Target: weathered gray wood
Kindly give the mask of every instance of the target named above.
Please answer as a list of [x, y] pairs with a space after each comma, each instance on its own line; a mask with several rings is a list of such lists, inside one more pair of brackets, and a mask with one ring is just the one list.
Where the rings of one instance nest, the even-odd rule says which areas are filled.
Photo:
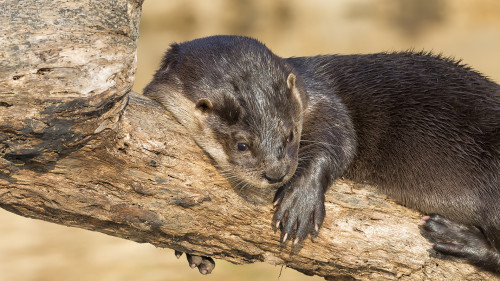
[[5, 153], [4, 158], [13, 160], [17, 159], [38, 161], [42, 163], [55, 160], [61, 154], [77, 148], [87, 141], [93, 132], [102, 129], [106, 120], [112, 123], [117, 121], [108, 118], [116, 117], [125, 104], [125, 95], [132, 85], [136, 67], [135, 55], [141, 4], [136, 1], [43, 1], [35, 0], [21, 1], [10, 0], [1, 2], [0, 9], [2, 32], [0, 36], [0, 124], [2, 128], [0, 152]]
[[327, 194], [327, 217], [319, 236], [313, 243], [308, 240], [300, 247], [280, 247], [278, 234], [273, 233], [270, 224], [272, 215], [271, 202], [274, 190], [233, 189], [211, 164], [209, 159], [193, 142], [186, 131], [159, 105], [137, 94], [129, 92], [133, 81], [140, 1], [65, 1], [9, 0], [0, 3], [0, 23], [4, 28], [0, 40], [0, 207], [24, 216], [101, 232], [131, 240], [242, 263], [261, 261], [289, 266], [305, 273], [340, 279], [384, 280], [388, 279], [417, 280], [482, 280], [494, 277], [466, 264], [433, 258], [428, 243], [419, 235], [418, 224], [421, 215], [392, 202], [369, 187], [341, 181], [337, 182]]

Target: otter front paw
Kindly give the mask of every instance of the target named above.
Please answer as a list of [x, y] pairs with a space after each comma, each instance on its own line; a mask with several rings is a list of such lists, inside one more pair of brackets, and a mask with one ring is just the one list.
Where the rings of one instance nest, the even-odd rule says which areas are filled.
[[[205, 275], [206, 274], [210, 274], [214, 268], [215, 267], [215, 263], [213, 259], [209, 257], [200, 256], [192, 255], [186, 253], [187, 260], [189, 264], [190, 267], [193, 268], [197, 267], [200, 273]], [[179, 251], [175, 250], [175, 254], [177, 258], [180, 258], [183, 253]]]
[[295, 244], [304, 239], [310, 234], [312, 239], [317, 235], [325, 216], [324, 199], [323, 188], [302, 184], [305, 181], [301, 181], [295, 181], [292, 185], [280, 188], [277, 192], [274, 199], [274, 206], [277, 206], [273, 219], [272, 224], [275, 231], [279, 228], [281, 229], [281, 241], [286, 242], [288, 238], [295, 238], [294, 243]]
[[438, 215], [431, 215], [423, 217], [422, 226], [423, 236], [433, 243], [433, 249], [444, 254], [465, 258], [474, 263], [491, 263], [490, 259], [492, 258], [491, 247], [483, 234], [476, 228], [463, 225], [449, 220]]

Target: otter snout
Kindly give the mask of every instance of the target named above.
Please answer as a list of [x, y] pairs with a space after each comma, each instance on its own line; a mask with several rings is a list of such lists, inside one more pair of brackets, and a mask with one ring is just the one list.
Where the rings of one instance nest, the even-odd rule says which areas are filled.
[[269, 184], [273, 184], [282, 182], [290, 170], [290, 166], [286, 164], [286, 167], [280, 169], [280, 168], [271, 169], [263, 173], [263, 177], [267, 180]]
[[281, 177], [277, 178], [274, 178], [270, 177], [266, 174], [264, 174], [264, 178], [268, 181], [269, 184], [272, 184], [282, 182], [286, 174], [287, 173], [283, 174]]

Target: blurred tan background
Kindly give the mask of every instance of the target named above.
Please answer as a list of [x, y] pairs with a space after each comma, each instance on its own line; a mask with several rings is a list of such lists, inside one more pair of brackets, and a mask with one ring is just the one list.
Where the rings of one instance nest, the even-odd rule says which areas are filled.
[[[185, 0], [144, 0], [138, 54], [138, 68], [134, 90], [140, 93], [151, 78], [168, 44], [216, 34], [238, 34], [252, 36], [261, 40], [277, 54], [283, 56], [298, 56], [333, 53], [365, 53], [411, 49], [420, 50], [429, 50], [458, 58], [500, 83], [500, 0], [312, 0], [306, 1], [294, 0], [280, 1], [219, 0], [207, 1]], [[20, 217], [0, 209], [0, 281], [108, 280], [113, 281], [142, 280], [146, 281], [167, 280], [324, 280], [317, 277], [308, 277], [285, 267], [279, 277], [281, 268], [266, 264], [257, 264], [238, 266], [219, 260], [211, 276], [203, 276], [188, 267], [184, 257], [177, 261], [170, 249], [157, 249], [150, 245], [141, 244], [88, 231], [66, 227]]]

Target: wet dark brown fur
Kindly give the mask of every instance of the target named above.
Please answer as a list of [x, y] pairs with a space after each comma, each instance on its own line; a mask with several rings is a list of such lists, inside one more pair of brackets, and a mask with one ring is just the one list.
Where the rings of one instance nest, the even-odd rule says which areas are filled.
[[167, 53], [160, 69], [143, 93], [166, 106], [192, 132], [195, 139], [214, 159], [223, 173], [240, 186], [264, 188], [282, 184], [275, 197], [276, 210], [272, 225], [281, 228], [283, 241], [293, 237], [296, 243], [310, 234], [316, 236], [324, 217], [324, 191], [340, 176], [374, 184], [404, 205], [430, 215], [424, 217], [423, 234], [435, 244], [434, 248], [442, 253], [466, 258], [470, 262], [493, 272], [500, 272], [500, 86], [459, 62], [427, 53], [400, 52], [365, 55], [334, 55], [283, 59], [270, 52], [264, 45], [253, 39], [235, 36], [215, 36], [173, 45]]

